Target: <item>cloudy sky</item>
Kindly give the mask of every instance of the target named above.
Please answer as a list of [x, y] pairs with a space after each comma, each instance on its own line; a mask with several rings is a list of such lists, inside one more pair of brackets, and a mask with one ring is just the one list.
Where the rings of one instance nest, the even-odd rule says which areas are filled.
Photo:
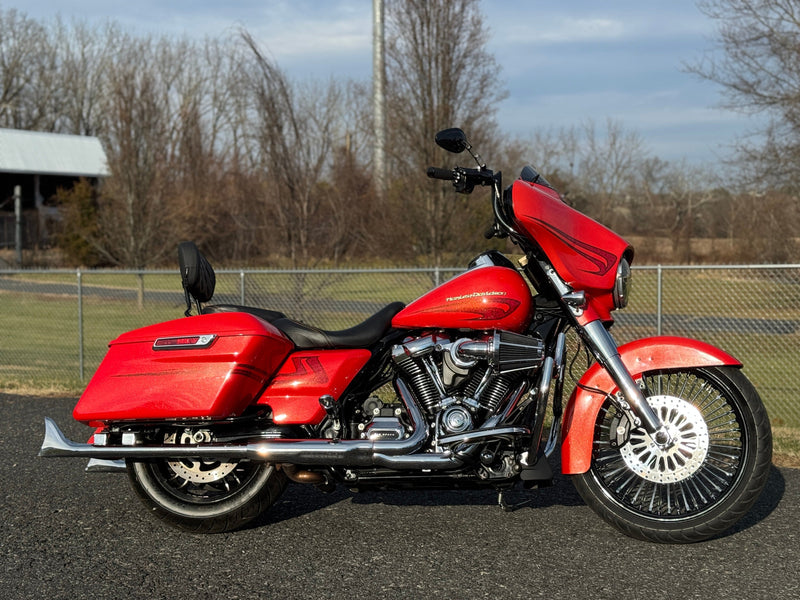
[[[510, 93], [497, 112], [500, 127], [510, 134], [523, 136], [539, 128], [579, 125], [592, 118], [601, 126], [609, 116], [640, 135], [651, 153], [669, 160], [686, 159], [694, 163], [712, 163], [725, 155], [734, 139], [754, 128], [752, 118], [718, 108], [720, 89], [685, 72], [684, 65], [698, 60], [713, 47], [715, 24], [698, 11], [694, 0], [481, 0], [485, 19], [491, 30], [490, 48], [502, 69], [499, 80]], [[293, 77], [322, 79], [344, 77], [366, 80], [371, 76], [372, 0], [138, 0], [134, 3], [103, 0], [0, 0], [2, 9], [15, 8], [33, 18], [46, 19], [58, 14], [68, 20], [74, 17], [96, 22], [113, 19], [132, 32], [218, 37], [244, 25], [271, 52], [281, 67]]]

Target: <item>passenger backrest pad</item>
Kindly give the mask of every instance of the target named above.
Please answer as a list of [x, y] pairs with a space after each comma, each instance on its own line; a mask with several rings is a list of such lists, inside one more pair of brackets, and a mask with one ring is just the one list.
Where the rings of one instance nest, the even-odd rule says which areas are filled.
[[208, 302], [214, 294], [216, 280], [214, 270], [208, 261], [193, 242], [189, 241], [178, 244], [178, 256], [183, 287], [196, 301], [203, 303]]

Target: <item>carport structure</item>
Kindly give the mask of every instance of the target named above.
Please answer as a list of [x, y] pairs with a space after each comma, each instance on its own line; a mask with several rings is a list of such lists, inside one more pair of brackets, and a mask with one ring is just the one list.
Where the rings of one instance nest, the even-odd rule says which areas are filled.
[[16, 247], [19, 262], [23, 245], [27, 247], [46, 245], [48, 240], [48, 221], [59, 221], [58, 209], [50, 202], [59, 188], [69, 188], [80, 178], [96, 180], [106, 177], [110, 174], [105, 153], [99, 138], [93, 137], [39, 132], [0, 128], [0, 247]]

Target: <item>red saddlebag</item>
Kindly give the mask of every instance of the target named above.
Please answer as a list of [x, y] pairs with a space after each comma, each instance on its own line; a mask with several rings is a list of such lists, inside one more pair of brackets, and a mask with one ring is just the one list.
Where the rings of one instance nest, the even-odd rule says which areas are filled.
[[110, 343], [108, 352], [73, 411], [74, 418], [88, 424], [113, 421], [181, 419], [222, 419], [239, 415], [259, 397], [267, 382], [278, 369], [293, 348], [292, 342], [270, 324], [252, 315], [244, 313], [220, 313], [185, 318], [149, 326], [126, 333]]

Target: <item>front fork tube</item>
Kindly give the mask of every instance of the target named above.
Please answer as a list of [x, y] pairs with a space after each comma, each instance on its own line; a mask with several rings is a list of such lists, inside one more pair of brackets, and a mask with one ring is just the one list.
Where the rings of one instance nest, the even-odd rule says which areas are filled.
[[616, 342], [600, 321], [593, 321], [582, 327], [584, 339], [593, 351], [594, 355], [609, 374], [621, 392], [630, 407], [630, 411], [656, 443], [664, 445], [670, 443], [670, 436], [661, 420], [646, 400], [645, 396], [625, 366], [620, 357]]

